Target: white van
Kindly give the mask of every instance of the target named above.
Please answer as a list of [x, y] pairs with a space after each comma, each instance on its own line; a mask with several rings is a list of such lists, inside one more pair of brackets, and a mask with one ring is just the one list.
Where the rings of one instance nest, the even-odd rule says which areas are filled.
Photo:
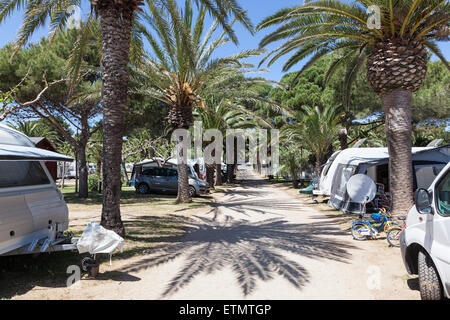
[[422, 299], [431, 300], [441, 299], [445, 297], [450, 298], [450, 164], [449, 162], [436, 178], [428, 189], [421, 188], [416, 191], [415, 200], [415, 204], [409, 212], [406, 221], [406, 229], [400, 234], [400, 243], [403, 260], [409, 274], [419, 274], [419, 281], [420, 291]]
[[31, 140], [23, 134], [8, 127], [0, 125], [0, 255], [24, 254], [40, 252], [65, 250], [64, 243], [71, 239], [62, 236], [62, 232], [68, 228], [68, 209], [62, 195], [59, 191], [47, 169], [44, 161], [72, 161], [72, 159], [57, 153], [41, 149], [35, 147]]

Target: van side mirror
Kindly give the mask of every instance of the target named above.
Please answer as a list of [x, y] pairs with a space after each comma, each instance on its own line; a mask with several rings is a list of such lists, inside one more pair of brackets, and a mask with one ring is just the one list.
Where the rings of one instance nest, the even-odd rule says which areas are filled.
[[434, 213], [432, 207], [432, 196], [429, 191], [423, 188], [421, 188], [416, 191], [415, 196], [415, 203], [417, 211], [422, 214], [432, 214]]

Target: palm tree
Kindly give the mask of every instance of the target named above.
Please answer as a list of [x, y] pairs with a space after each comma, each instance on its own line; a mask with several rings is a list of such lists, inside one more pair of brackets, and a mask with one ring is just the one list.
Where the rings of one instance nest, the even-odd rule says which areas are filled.
[[[224, 141], [226, 138], [227, 129], [239, 129], [254, 128], [262, 123], [267, 124], [266, 122], [260, 121], [258, 117], [234, 100], [223, 98], [218, 101], [216, 95], [208, 96], [207, 102], [208, 108], [197, 108], [197, 114], [198, 118], [202, 123], [202, 127], [204, 130], [209, 129], [216, 129], [221, 131]], [[222, 184], [221, 169], [221, 163], [214, 163], [216, 164], [206, 165], [206, 179], [211, 187]], [[247, 94], [247, 98], [253, 93], [249, 90], [245, 90], [240, 97], [244, 98]], [[216, 180], [214, 183], [214, 165], [216, 172]], [[221, 90], [219, 88], [217, 95], [220, 95]], [[243, 81], [247, 81], [251, 82], [251, 79], [247, 79]]]
[[[129, 78], [128, 67], [132, 29], [138, 11], [145, 3], [141, 0], [131, 0], [127, 1], [119, 0], [90, 0], [91, 8], [100, 18], [100, 28], [102, 39], [102, 76], [103, 84], [101, 105], [104, 109], [104, 134], [103, 153], [104, 161], [103, 180], [105, 185], [103, 194], [102, 225], [124, 236], [125, 231], [120, 214], [120, 194], [121, 186], [120, 175], [122, 140], [124, 128], [124, 118], [128, 95], [128, 82]], [[37, 28], [43, 25], [50, 18], [51, 34], [55, 34], [64, 29], [71, 12], [69, 8], [74, 5], [81, 5], [81, 0], [49, 0], [44, 5], [39, 1], [0, 0], [0, 23], [15, 11], [24, 8], [25, 14], [16, 44], [18, 49], [25, 44]], [[195, 3], [203, 3], [209, 12], [218, 19], [219, 23], [233, 41], [238, 42], [229, 22], [230, 15], [239, 21], [249, 30], [254, 30], [244, 10], [233, 0], [199, 0]], [[149, 0], [147, 5], [151, 14], [159, 6], [164, 6], [171, 10], [176, 6], [176, 0]]]
[[311, 152], [315, 157], [315, 169], [317, 177], [320, 177], [321, 165], [326, 161], [325, 157], [336, 138], [340, 128], [339, 123], [342, 113], [338, 111], [339, 107], [325, 106], [322, 111], [319, 107], [315, 107], [303, 106], [303, 112], [297, 116], [297, 123], [293, 124], [288, 124], [282, 127], [280, 139], [287, 145], [292, 142], [295, 142], [301, 145]]
[[57, 132], [48, 126], [44, 126], [42, 122], [38, 121], [24, 121], [20, 120], [13, 123], [8, 123], [9, 126], [23, 133], [29, 137], [44, 137], [48, 139], [51, 143], [57, 143], [59, 136]]
[[[317, 0], [304, 5], [282, 10], [263, 20], [257, 28], [262, 29], [280, 24], [278, 29], [268, 34], [261, 42], [261, 47], [282, 39], [286, 41], [267, 55], [266, 59], [270, 58], [269, 65], [282, 56], [294, 52], [283, 67], [285, 71], [312, 54], [308, 62], [303, 66], [303, 70], [328, 53], [340, 50], [351, 50], [359, 52], [354, 66], [361, 65], [366, 59], [368, 80], [375, 92], [381, 96], [386, 123], [387, 143], [389, 151], [390, 187], [392, 194], [392, 210], [397, 214], [404, 214], [413, 204], [413, 185], [411, 147], [411, 95], [422, 85], [427, 69], [427, 50], [437, 55], [448, 66], [447, 62], [436, 44], [436, 40], [448, 40], [449, 29], [450, 2], [443, 0], [360, 0], [348, 4], [338, 0]], [[373, 15], [368, 8], [374, 5], [379, 7], [380, 13], [379, 17]], [[379, 25], [368, 23], [379, 19]]]
[[[230, 41], [226, 32], [222, 32], [217, 38], [213, 39], [215, 32], [219, 25], [219, 20], [215, 21], [205, 33], [205, 26], [206, 6], [200, 8], [197, 17], [194, 22], [190, 1], [186, 1], [185, 10], [180, 10], [174, 3], [166, 8], [151, 7], [152, 15], [142, 15], [152, 28], [151, 32], [143, 28], [142, 32], [153, 50], [153, 56], [147, 55], [141, 65], [134, 69], [134, 78], [133, 82], [137, 87], [132, 91], [137, 94], [144, 95], [161, 101], [170, 107], [168, 121], [174, 129], [189, 129], [193, 121], [193, 108], [198, 107], [206, 108], [205, 101], [199, 93], [209, 88], [217, 88], [224, 82], [235, 76], [237, 71], [241, 69], [247, 69], [254, 66], [240, 62], [243, 59], [261, 54], [259, 50], [250, 50], [228, 57], [213, 59], [212, 55], [218, 47]], [[178, 195], [177, 202], [190, 202], [187, 163], [178, 163], [179, 172]]]

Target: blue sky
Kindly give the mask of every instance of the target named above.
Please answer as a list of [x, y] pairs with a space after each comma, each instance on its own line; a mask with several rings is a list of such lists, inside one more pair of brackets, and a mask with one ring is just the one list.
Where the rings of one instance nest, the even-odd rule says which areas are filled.
[[[239, 2], [248, 12], [249, 16], [255, 26], [264, 18], [283, 8], [301, 4], [301, 0], [240, 0]], [[239, 44], [236, 48], [235, 44], [230, 43], [220, 48], [216, 53], [217, 56], [225, 56], [232, 55], [242, 50], [257, 48], [260, 41], [265, 34], [267, 34], [268, 30], [264, 30], [253, 36], [241, 25], [235, 25], [235, 31], [239, 40]], [[7, 19], [0, 27], [0, 47], [15, 39], [22, 19], [22, 13], [16, 13]], [[284, 57], [270, 67], [270, 72], [260, 74], [268, 79], [279, 81], [283, 75], [281, 71], [283, 63], [287, 60], [288, 57]], [[39, 29], [32, 38], [31, 41], [34, 42], [47, 35], [49, 30], [48, 25]], [[448, 61], [450, 57], [450, 43], [441, 43], [440, 47], [443, 52]], [[82, 15], [90, 13], [89, 1], [83, 1]], [[248, 59], [250, 63], [258, 64], [261, 58]], [[290, 70], [295, 71], [301, 68], [302, 63]], [[184, 4], [184, 0], [179, 2]], [[275, 47], [273, 46], [268, 49]]]

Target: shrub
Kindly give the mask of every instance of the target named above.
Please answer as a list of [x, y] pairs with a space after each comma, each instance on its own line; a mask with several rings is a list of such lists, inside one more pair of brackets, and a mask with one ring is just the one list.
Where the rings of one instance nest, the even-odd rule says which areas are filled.
[[99, 174], [92, 174], [88, 176], [88, 188], [89, 192], [97, 192], [100, 190], [98, 190], [100, 178]]

